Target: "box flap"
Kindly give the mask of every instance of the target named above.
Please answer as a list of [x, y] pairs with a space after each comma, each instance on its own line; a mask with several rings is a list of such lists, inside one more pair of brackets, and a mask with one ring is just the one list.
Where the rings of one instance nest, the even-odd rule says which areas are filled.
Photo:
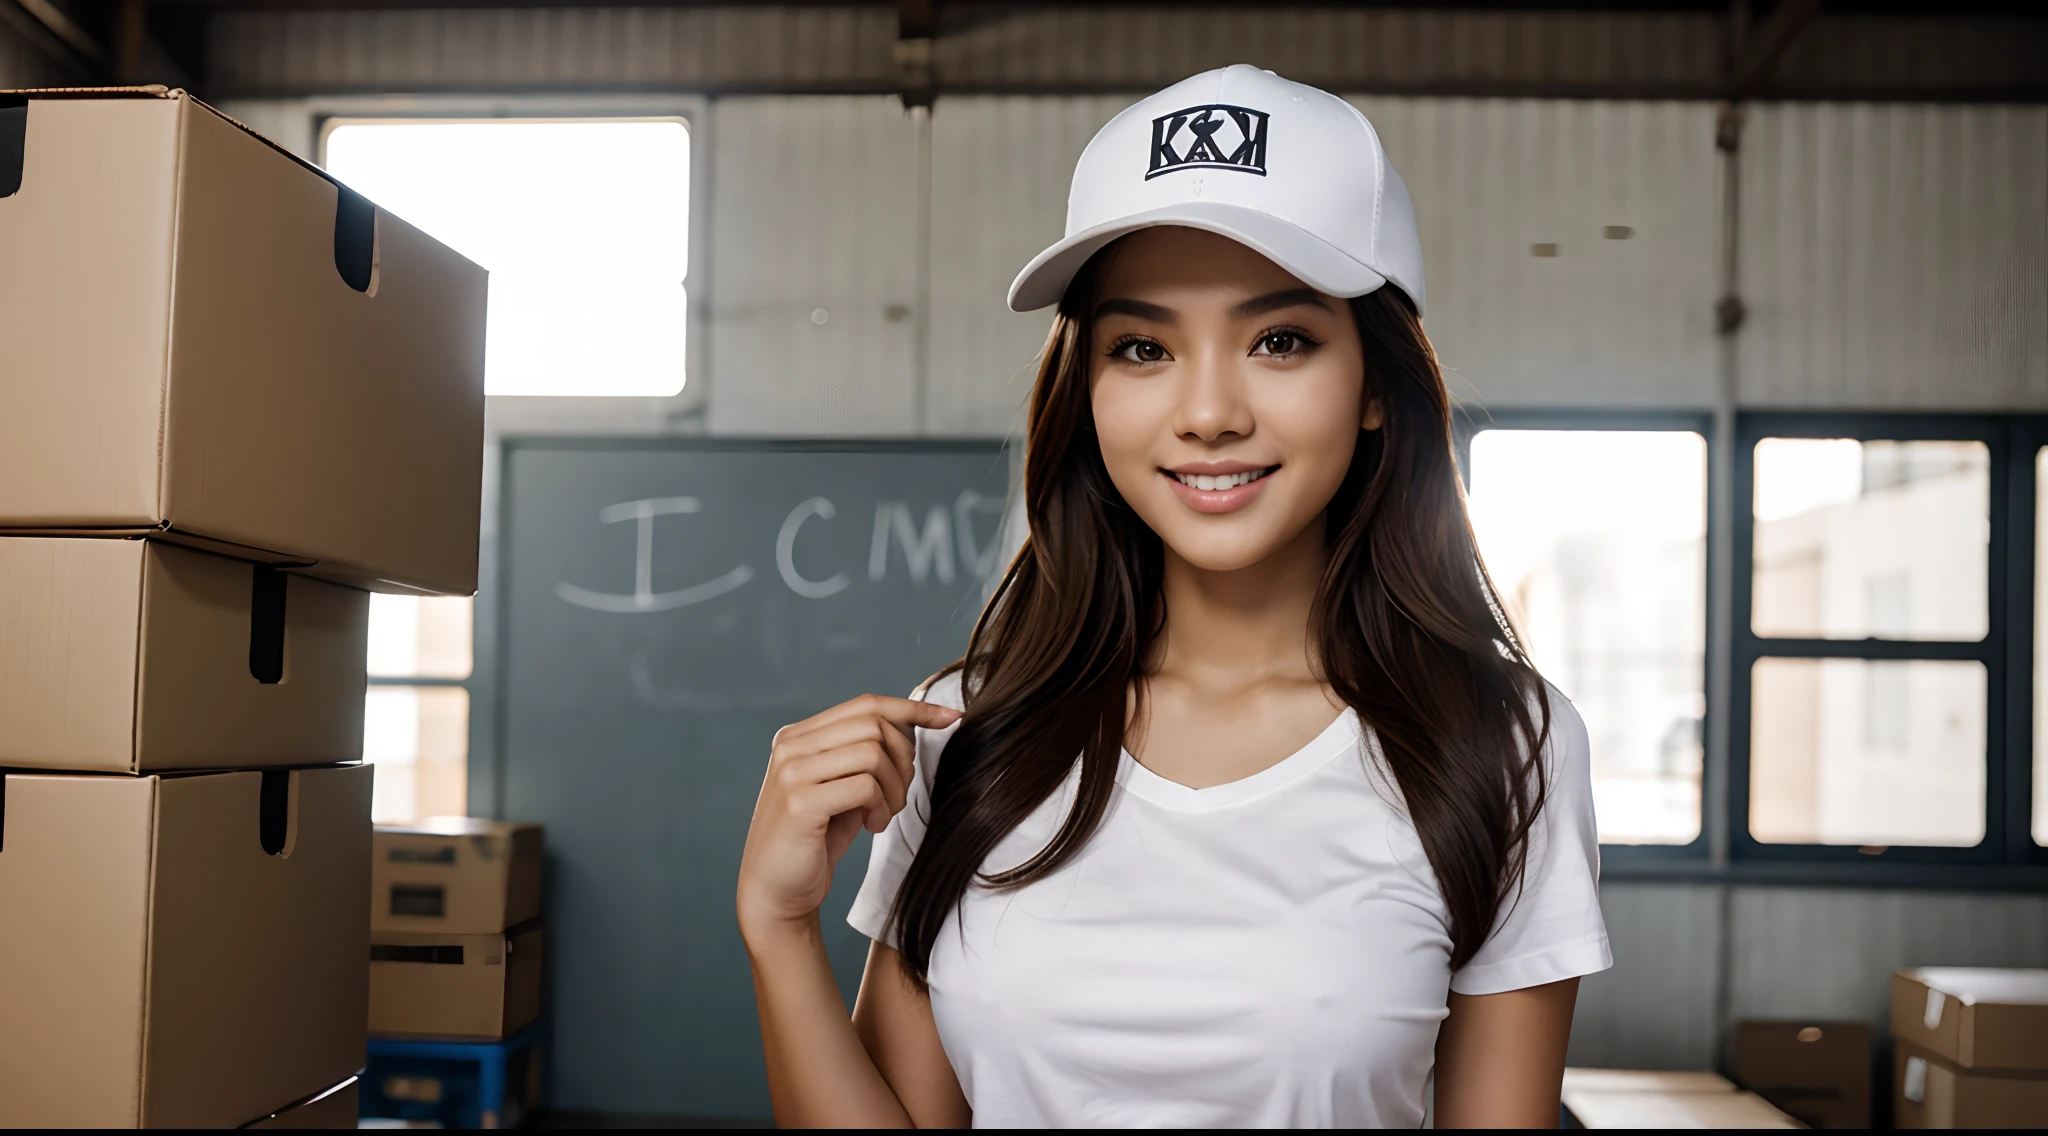
[[1996, 1004], [2048, 1006], [2048, 969], [2026, 969], [1923, 967], [1900, 972], [1929, 988], [1954, 997], [1965, 1005]]

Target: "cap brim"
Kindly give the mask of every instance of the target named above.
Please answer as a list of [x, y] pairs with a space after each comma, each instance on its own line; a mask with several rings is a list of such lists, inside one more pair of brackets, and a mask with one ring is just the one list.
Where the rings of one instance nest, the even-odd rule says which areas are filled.
[[1129, 216], [1069, 236], [1043, 251], [1026, 266], [1010, 287], [1007, 306], [1018, 312], [1032, 311], [1058, 302], [1073, 278], [1090, 257], [1112, 241], [1137, 230], [1160, 226], [1182, 226], [1212, 232], [1239, 242], [1267, 257], [1309, 286], [1330, 295], [1347, 298], [1368, 294], [1388, 283], [1385, 277], [1300, 227], [1264, 212], [1237, 205], [1213, 202], [1187, 202]]

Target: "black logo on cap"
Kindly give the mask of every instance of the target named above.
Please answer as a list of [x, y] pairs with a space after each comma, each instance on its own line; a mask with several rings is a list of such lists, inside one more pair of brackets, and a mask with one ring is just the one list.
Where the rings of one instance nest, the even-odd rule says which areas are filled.
[[1187, 108], [1154, 119], [1147, 180], [1182, 169], [1205, 168], [1234, 170], [1266, 176], [1267, 113], [1231, 105], [1213, 104]]

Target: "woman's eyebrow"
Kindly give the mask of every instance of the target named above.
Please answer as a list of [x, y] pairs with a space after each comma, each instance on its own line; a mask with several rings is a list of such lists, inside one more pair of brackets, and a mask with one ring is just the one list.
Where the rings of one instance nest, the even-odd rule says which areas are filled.
[[1241, 319], [1299, 306], [1313, 306], [1329, 312], [1329, 306], [1315, 289], [1305, 287], [1277, 291], [1243, 301], [1231, 309], [1231, 318]]
[[1153, 322], [1168, 324], [1178, 324], [1178, 315], [1172, 309], [1138, 300], [1126, 298], [1112, 298], [1101, 302], [1094, 311], [1094, 316], [1098, 319], [1106, 315], [1121, 314]]

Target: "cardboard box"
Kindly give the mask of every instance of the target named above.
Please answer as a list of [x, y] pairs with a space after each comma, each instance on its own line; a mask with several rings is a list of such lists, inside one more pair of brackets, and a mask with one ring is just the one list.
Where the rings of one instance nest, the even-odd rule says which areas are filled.
[[162, 536], [376, 590], [472, 594], [476, 585], [482, 459], [485, 270], [181, 91], [0, 94], [0, 113], [22, 129], [0, 131], [0, 174], [18, 169], [18, 189], [0, 175], [0, 336], [0, 530]]
[[0, 537], [0, 739], [0, 766], [131, 773], [186, 769], [318, 764], [359, 760], [362, 752], [368, 592], [149, 540]]
[[370, 1031], [375, 1033], [471, 1040], [496, 1040], [515, 1032], [539, 1015], [542, 984], [543, 938], [541, 923], [535, 922], [507, 931], [472, 936], [403, 932], [377, 932], [370, 948]]
[[351, 1076], [343, 1083], [326, 1089], [307, 1100], [299, 1102], [242, 1126], [254, 1129], [353, 1129], [358, 1127], [360, 1108], [360, 1077]]
[[1890, 1025], [1893, 1035], [1921, 1047], [1963, 1069], [2048, 1070], [2048, 970], [1931, 967], [1897, 971], [1893, 976]]
[[361, 765], [298, 770], [215, 772], [141, 778], [8, 772], [0, 783], [0, 1086], [0, 1127], [234, 1126], [340, 1083], [361, 1068], [366, 1053], [368, 927], [362, 913], [367, 894], [372, 769]]
[[1800, 1129], [1806, 1126], [1754, 1093], [1743, 1091], [1712, 1092], [1608, 1091], [1569, 1094], [1563, 1104], [1582, 1128], [1595, 1129], [1735, 1128], [1758, 1129]]
[[2048, 1072], [2032, 1071], [2001, 1073], [1963, 1069], [1926, 1048], [1907, 1040], [1894, 1038], [1893, 1122], [1895, 1128], [2048, 1128]]
[[1871, 1030], [1864, 1023], [1800, 1021], [1748, 1021], [1737, 1023], [1733, 1071], [1737, 1082], [1813, 1128], [1869, 1128], [1871, 1123]]
[[1576, 1067], [1568, 1067], [1564, 1072], [1561, 1090], [1567, 1093], [1580, 1092], [1735, 1092], [1736, 1085], [1720, 1074], [1704, 1070], [1665, 1071], [1661, 1070], [1631, 1070]]
[[458, 817], [434, 817], [410, 826], [375, 829], [370, 920], [372, 929], [469, 935], [496, 933], [539, 917], [542, 911], [543, 830], [540, 825]]

